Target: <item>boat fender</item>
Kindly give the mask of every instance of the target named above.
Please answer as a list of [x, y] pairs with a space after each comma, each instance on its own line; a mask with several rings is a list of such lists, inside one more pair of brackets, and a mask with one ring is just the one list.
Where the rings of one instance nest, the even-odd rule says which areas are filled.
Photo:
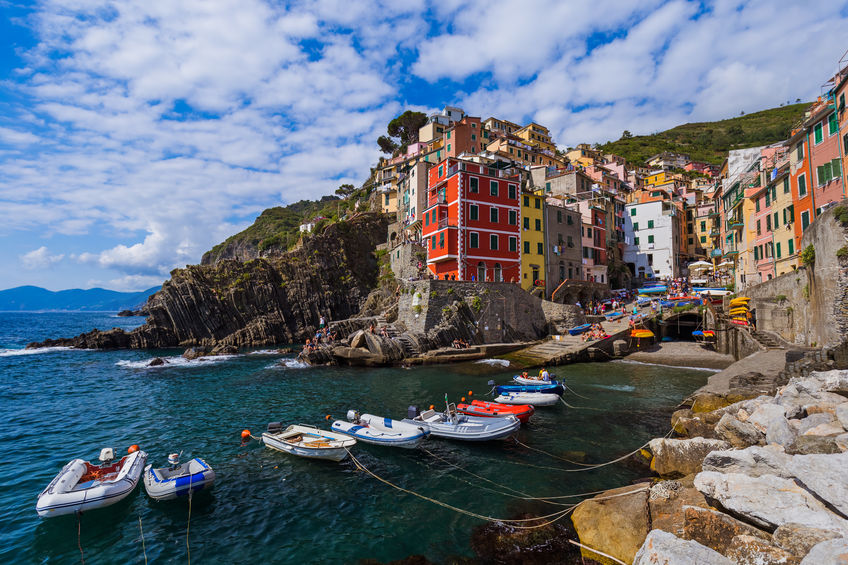
[[129, 447], [128, 446], [127, 453], [130, 454], [131, 454], [139, 450], [139, 445], [135, 444], [134, 444]]
[[[245, 442], [251, 437], [251, 433], [249, 429], [244, 429], [241, 433], [241, 438], [243, 442]], [[269, 427], [270, 429], [270, 424]]]

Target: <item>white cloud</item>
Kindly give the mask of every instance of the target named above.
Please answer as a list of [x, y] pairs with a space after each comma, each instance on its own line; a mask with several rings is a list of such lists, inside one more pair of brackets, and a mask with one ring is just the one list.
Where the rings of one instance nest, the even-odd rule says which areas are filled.
[[51, 256], [46, 245], [20, 256], [20, 260], [24, 268], [29, 270], [46, 268], [62, 260], [64, 254], [52, 255]]

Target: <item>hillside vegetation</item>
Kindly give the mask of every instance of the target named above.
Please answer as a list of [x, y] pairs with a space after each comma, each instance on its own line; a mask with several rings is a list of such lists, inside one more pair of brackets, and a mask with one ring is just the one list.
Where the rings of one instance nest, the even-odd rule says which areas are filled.
[[630, 163], [643, 164], [647, 158], [664, 151], [688, 154], [692, 160], [721, 165], [729, 150], [771, 144], [788, 138], [791, 128], [802, 119], [808, 103], [800, 103], [758, 112], [720, 121], [684, 124], [668, 130], [650, 135], [626, 137], [600, 145], [600, 149], [625, 157]]

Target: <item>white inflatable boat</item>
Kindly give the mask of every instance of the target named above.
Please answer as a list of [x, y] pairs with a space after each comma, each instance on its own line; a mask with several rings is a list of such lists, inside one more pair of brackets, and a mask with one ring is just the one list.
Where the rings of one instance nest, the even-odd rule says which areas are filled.
[[410, 406], [408, 410], [408, 417], [403, 422], [412, 425], [424, 427], [432, 436], [465, 441], [485, 441], [499, 439], [509, 436], [519, 428], [521, 423], [515, 416], [509, 415], [504, 417], [494, 418], [470, 416], [456, 412], [454, 404], [448, 404], [446, 412], [437, 412], [433, 409], [429, 409], [419, 414], [416, 407]]
[[559, 395], [550, 393], [532, 392], [512, 392], [497, 396], [494, 401], [498, 403], [516, 405], [528, 404], [535, 407], [540, 406], [548, 406], [555, 405], [560, 399]]
[[168, 459], [169, 467], [159, 468], [153, 468], [151, 464], [145, 468], [144, 477], [144, 484], [147, 494], [155, 500], [169, 500], [188, 495], [192, 492], [211, 487], [215, 479], [215, 474], [211, 467], [201, 458], [194, 458], [185, 463], [179, 464], [179, 454], [171, 454]]
[[340, 461], [347, 457], [347, 449], [356, 444], [356, 440], [346, 435], [319, 429], [313, 426], [301, 424], [288, 426], [284, 431], [280, 422], [269, 423], [267, 431], [262, 435], [263, 442], [270, 448], [302, 457], [336, 461]]
[[417, 426], [388, 418], [384, 418], [368, 414], [361, 414], [351, 409], [347, 414], [349, 422], [337, 419], [331, 426], [333, 430], [353, 437], [360, 441], [373, 444], [409, 448], [415, 448], [430, 433], [422, 426]]
[[39, 517], [53, 517], [105, 507], [116, 503], [128, 496], [139, 482], [148, 454], [134, 446], [135, 450], [114, 463], [114, 450], [110, 448], [101, 449], [100, 465], [94, 465], [81, 459], [75, 459], [68, 463], [62, 470], [39, 495], [36, 509]]

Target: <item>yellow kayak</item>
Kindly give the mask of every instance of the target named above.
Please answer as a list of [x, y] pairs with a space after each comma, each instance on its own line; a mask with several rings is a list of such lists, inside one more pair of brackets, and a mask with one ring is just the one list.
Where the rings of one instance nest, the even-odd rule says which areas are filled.
[[738, 315], [746, 315], [749, 311], [747, 307], [733, 307], [735, 308], [731, 308], [730, 312], [729, 312], [731, 316]]
[[747, 304], [750, 300], [750, 298], [746, 297], [736, 297], [738, 298], [731, 299], [730, 302], [731, 307], [736, 306], [747, 305]]
[[647, 338], [654, 337], [654, 333], [652, 331], [645, 329], [636, 329], [631, 331], [631, 337], [640, 338]]

